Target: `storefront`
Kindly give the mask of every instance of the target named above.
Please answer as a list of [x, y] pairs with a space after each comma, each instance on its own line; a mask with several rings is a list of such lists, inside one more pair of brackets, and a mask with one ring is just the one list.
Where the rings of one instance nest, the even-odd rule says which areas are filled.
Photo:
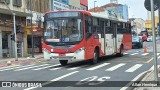
[[[0, 12], [0, 58], [10, 58], [15, 56], [15, 43], [13, 42], [16, 42], [12, 40], [11, 37], [14, 33], [13, 24], [13, 19], [12, 15], [5, 14], [1, 14]], [[20, 25], [20, 32], [17, 33], [17, 53], [19, 57], [23, 57], [25, 53], [23, 53], [24, 49], [22, 45], [26, 44], [23, 42], [25, 42], [24, 39], [25, 38], [24, 35], [24, 26], [26, 21], [26, 17], [24, 17], [16, 16], [16, 25]]]
[[[34, 53], [42, 53], [42, 46], [41, 41], [43, 37], [43, 28], [38, 29], [38, 27], [37, 26], [33, 26], [33, 30], [32, 28], [33, 31], [34, 43], [33, 42], [34, 48]], [[29, 25], [28, 27], [27, 25], [26, 29], [27, 43], [27, 53], [30, 54], [32, 53], [32, 33]]]

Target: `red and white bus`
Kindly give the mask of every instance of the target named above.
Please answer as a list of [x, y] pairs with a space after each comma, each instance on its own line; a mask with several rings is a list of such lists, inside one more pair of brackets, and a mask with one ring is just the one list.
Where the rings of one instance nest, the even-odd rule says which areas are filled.
[[72, 11], [68, 10], [69, 11], [55, 11], [46, 13], [44, 17], [44, 40], [42, 41], [44, 56], [45, 59], [49, 59], [60, 60], [58, 61], [62, 64], [60, 65], [65, 65], [70, 61], [90, 60], [93, 64], [97, 63], [100, 57], [108, 55], [112, 55], [123, 56], [124, 51], [128, 50], [132, 48], [132, 38], [130, 22], [128, 21], [121, 20], [109, 18], [108, 16], [89, 12], [87, 11], [77, 10]]

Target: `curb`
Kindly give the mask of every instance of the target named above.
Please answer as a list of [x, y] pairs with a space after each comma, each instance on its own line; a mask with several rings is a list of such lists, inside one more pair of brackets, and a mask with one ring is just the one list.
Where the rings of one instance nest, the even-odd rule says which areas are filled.
[[136, 77], [132, 80], [131, 79], [131, 82], [130, 82], [119, 90], [134, 90], [135, 89], [136, 90], [136, 87], [127, 87], [129, 86], [133, 85], [132, 84], [132, 81], [142, 81], [143, 79], [144, 78], [145, 78], [147, 74], [152, 72], [153, 71], [152, 68], [152, 66], [150, 69], [145, 71], [141, 73]]

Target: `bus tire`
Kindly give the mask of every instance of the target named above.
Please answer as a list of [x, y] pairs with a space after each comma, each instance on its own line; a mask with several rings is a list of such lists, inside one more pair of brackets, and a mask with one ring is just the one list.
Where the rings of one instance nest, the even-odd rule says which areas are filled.
[[122, 57], [124, 52], [124, 49], [122, 45], [121, 44], [120, 51], [121, 52], [117, 53], [118, 58], [119, 57]]
[[69, 60], [59, 60], [60, 64], [63, 66], [67, 65], [68, 61]]
[[91, 59], [91, 64], [97, 64], [98, 62], [99, 57], [99, 53], [98, 49], [95, 49], [94, 53], [94, 57], [92, 61]]

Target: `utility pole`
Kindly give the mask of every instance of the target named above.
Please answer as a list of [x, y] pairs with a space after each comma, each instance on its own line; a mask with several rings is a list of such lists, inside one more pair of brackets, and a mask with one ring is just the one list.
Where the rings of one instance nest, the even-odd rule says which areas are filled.
[[160, 6], [158, 11], [159, 15], [159, 26], [158, 24], [159, 28], [159, 39], [160, 37]]
[[30, 1], [30, 8], [31, 20], [31, 26], [32, 38], [32, 58], [34, 58], [34, 33], [32, 27], [32, 19], [33, 15], [32, 10], [32, 4], [31, 0]]
[[98, 1], [94, 1], [94, 13], [95, 11], [95, 3]]
[[151, 6], [151, 13], [152, 27], [153, 41], [153, 46], [154, 60], [154, 64], [155, 62], [154, 67], [154, 77], [156, 82], [158, 82], [158, 76], [157, 63], [157, 48], [156, 44], [155, 31], [155, 19], [154, 6], [154, 0], [150, 0]]
[[16, 31], [16, 25], [15, 14], [9, 7], [6, 2], [6, 0], [4, 0], [4, 2], [7, 7], [12, 14], [13, 16], [14, 28], [14, 32], [15, 38], [14, 36], [15, 42], [14, 40], [15, 48], [15, 61], [18, 61], [17, 50], [17, 40], [16, 36], [17, 38]]

